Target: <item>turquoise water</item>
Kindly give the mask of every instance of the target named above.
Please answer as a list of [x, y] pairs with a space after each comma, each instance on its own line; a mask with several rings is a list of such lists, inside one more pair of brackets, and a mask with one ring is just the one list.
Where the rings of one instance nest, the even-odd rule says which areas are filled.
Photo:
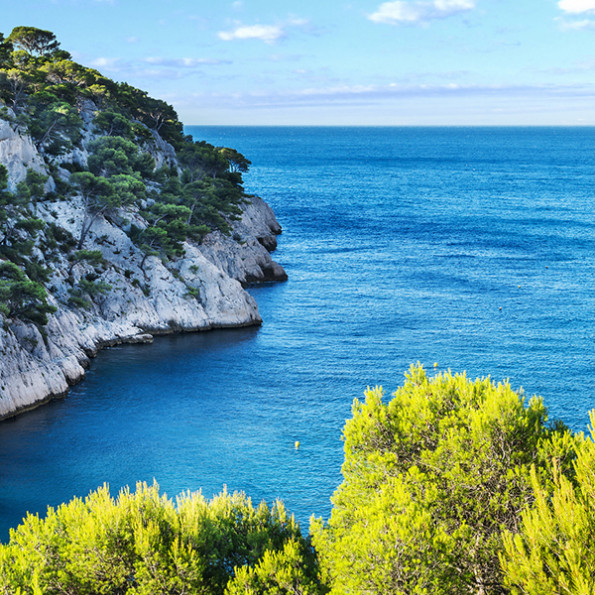
[[121, 346], [104, 351], [93, 363], [86, 380], [72, 390], [67, 398], [0, 425], [0, 535], [4, 538], [27, 510], [39, 511], [108, 482], [115, 493], [123, 485], [156, 479], [168, 495], [201, 488], [209, 496], [224, 487], [244, 490], [256, 500], [282, 498], [305, 524], [311, 514], [328, 516], [332, 492], [339, 483], [342, 458], [341, 430], [355, 397], [360, 397], [367, 385], [382, 384], [389, 393], [399, 387], [405, 370], [416, 361], [478, 376], [509, 378], [514, 387], [542, 395], [552, 414], [576, 429], [587, 429], [588, 410], [595, 407], [595, 207], [595, 129], [334, 128], [255, 128], [191, 127], [187, 131], [214, 144], [237, 147], [254, 163], [245, 181], [248, 191], [260, 194], [273, 206], [284, 229], [276, 256], [290, 274], [288, 283], [251, 288], [264, 319], [263, 327], [160, 338], [151, 346]]

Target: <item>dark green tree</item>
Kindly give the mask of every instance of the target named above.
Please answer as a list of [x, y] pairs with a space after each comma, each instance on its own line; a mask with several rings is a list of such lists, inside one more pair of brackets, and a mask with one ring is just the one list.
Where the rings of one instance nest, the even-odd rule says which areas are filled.
[[75, 172], [70, 177], [70, 183], [73, 188], [82, 198], [84, 210], [84, 215], [77, 245], [78, 250], [82, 249], [87, 235], [95, 221], [109, 210], [121, 206], [121, 202], [118, 196], [115, 195], [113, 186], [103, 177], [97, 176], [90, 172]]
[[42, 200], [46, 196], [45, 185], [49, 177], [32, 169], [28, 169], [25, 180], [24, 180], [17, 185], [17, 193], [20, 199], [24, 203], [31, 203], [34, 214], [37, 209], [37, 203]]
[[57, 41], [55, 36], [52, 32], [32, 27], [20, 26], [14, 28], [7, 39], [17, 49], [21, 49], [35, 56], [50, 56], [58, 50], [60, 45]]
[[25, 274], [16, 264], [6, 261], [0, 261], [0, 312], [9, 318], [16, 318], [32, 322], [40, 326], [46, 325], [48, 321], [47, 315], [57, 309], [47, 303], [47, 292], [42, 285], [27, 278]]
[[26, 210], [27, 198], [19, 194], [15, 195], [7, 190], [8, 180], [8, 173], [7, 169], [4, 165], [0, 164], [0, 253], [5, 253], [6, 249], [13, 245], [15, 241], [19, 238], [19, 222], [23, 220], [26, 214]]
[[89, 150], [93, 153], [89, 156], [88, 163], [89, 170], [94, 174], [106, 177], [118, 174], [126, 174], [130, 175], [141, 172], [146, 174], [148, 166], [151, 170], [154, 165], [154, 161], [149, 154], [148, 159], [144, 154], [139, 152], [138, 146], [131, 140], [118, 136], [104, 136], [96, 139], [89, 143]]
[[187, 221], [190, 213], [188, 207], [181, 205], [154, 203], [148, 210], [141, 212], [149, 224], [143, 229], [134, 227], [130, 230], [133, 241], [140, 247], [144, 254], [140, 267], [143, 271], [147, 256], [159, 256], [163, 258], [173, 258], [183, 255], [184, 250], [182, 244], [191, 233], [191, 227]]
[[9, 68], [0, 70], [0, 99], [18, 115], [23, 112], [26, 106], [26, 100], [28, 96], [28, 92], [32, 79], [31, 75], [22, 69], [18, 68]]
[[228, 170], [229, 164], [224, 155], [219, 152], [211, 145], [203, 141], [194, 143], [190, 142], [183, 145], [178, 152], [178, 156], [181, 163], [186, 169], [187, 182], [192, 182], [200, 180], [207, 176], [213, 178], [221, 175]]
[[13, 50], [13, 44], [4, 38], [4, 34], [0, 33], [0, 68], [5, 68], [11, 66], [11, 57]]
[[132, 125], [128, 118], [117, 112], [107, 110], [98, 112], [93, 122], [95, 126], [96, 130], [109, 136], [117, 136], [129, 139], [133, 139]]
[[75, 107], [66, 102], [61, 100], [54, 94], [44, 90], [34, 93], [29, 99], [29, 131], [36, 142], [36, 146], [53, 154], [59, 154], [72, 147], [80, 138], [83, 123]]
[[234, 149], [228, 148], [220, 148], [219, 153], [224, 157], [228, 164], [229, 170], [232, 173], [246, 173], [248, 170], [251, 163], [246, 157]]

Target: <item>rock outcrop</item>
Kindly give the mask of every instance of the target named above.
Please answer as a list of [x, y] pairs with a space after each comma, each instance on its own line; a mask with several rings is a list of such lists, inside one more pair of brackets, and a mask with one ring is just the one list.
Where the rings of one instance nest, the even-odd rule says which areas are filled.
[[280, 265], [273, 261], [269, 252], [277, 248], [276, 236], [282, 231], [271, 208], [259, 197], [253, 196], [248, 198], [243, 208], [241, 220], [234, 222], [232, 235], [225, 235], [220, 232], [215, 232], [208, 235], [199, 247], [200, 252], [219, 269], [224, 271], [231, 277], [238, 280], [244, 285], [255, 282], [278, 281], [283, 281], [287, 279], [286, 273]]
[[[98, 217], [87, 236], [85, 249], [102, 251], [103, 262], [99, 268], [86, 261], [74, 262], [62, 254], [53, 255], [47, 301], [58, 309], [42, 329], [31, 323], [0, 317], [0, 419], [9, 417], [66, 393], [69, 387], [83, 377], [90, 358], [103, 347], [123, 342], [150, 342], [155, 334], [261, 324], [257, 305], [242, 286], [253, 282], [287, 279], [284, 269], [272, 260], [269, 253], [275, 246], [280, 227], [270, 207], [258, 197], [247, 197], [240, 220], [230, 222], [233, 229], [228, 236], [218, 231], [208, 234], [200, 245], [185, 243], [183, 257], [165, 262], [156, 256], [147, 256], [129, 237], [125, 228], [138, 216], [134, 210], [124, 210], [110, 219]], [[28, 167], [47, 173], [46, 164], [28, 135], [16, 132], [6, 121], [0, 120], [0, 162], [7, 166], [10, 189], [24, 178]], [[83, 220], [84, 208], [81, 199], [75, 198], [41, 202], [37, 207], [36, 216], [44, 220], [47, 226], [62, 229], [77, 237]], [[73, 306], [69, 300], [73, 278], [100, 281], [107, 290], [94, 295], [85, 308]], [[157, 163], [171, 163], [176, 158], [173, 148], [159, 138], [154, 151]], [[71, 163], [83, 163], [86, 159], [84, 147], [69, 157]], [[56, 163], [58, 174], [64, 178], [69, 174]], [[45, 262], [46, 256], [37, 248], [39, 262]], [[59, 163], [70, 161], [61, 157]]]
[[[44, 172], [46, 168], [44, 160], [37, 150], [30, 136], [21, 134], [16, 130], [7, 119], [0, 118], [0, 163], [4, 165], [8, 171], [8, 186], [10, 190], [14, 191], [18, 183], [24, 180], [28, 169], [32, 169], [39, 172]], [[13, 111], [7, 110], [9, 117], [14, 117]]]

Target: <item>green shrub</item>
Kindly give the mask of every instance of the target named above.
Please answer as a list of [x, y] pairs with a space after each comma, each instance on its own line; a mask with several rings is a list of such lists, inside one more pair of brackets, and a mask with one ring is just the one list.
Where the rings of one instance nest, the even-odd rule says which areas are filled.
[[561, 425], [550, 429], [542, 400], [534, 398], [527, 403], [506, 384], [495, 385], [489, 378], [471, 382], [463, 375], [440, 374], [430, 380], [422, 367], [412, 367], [405, 382], [387, 405], [382, 402], [382, 389], [368, 390], [365, 403], [354, 401], [353, 418], [345, 426], [345, 458], [342, 483], [333, 496], [333, 509], [327, 525], [318, 520], [312, 523], [313, 542], [319, 554], [324, 574], [334, 593], [399, 594], [419, 593], [446, 594], [505, 593], [499, 558], [502, 547], [502, 530], [515, 531], [522, 511], [532, 500], [531, 469], [547, 483], [553, 459], [559, 468], [569, 469], [575, 440]]
[[29, 279], [25, 274], [16, 264], [6, 261], [0, 261], [0, 312], [9, 318], [16, 318], [32, 322], [39, 326], [44, 326], [48, 321], [47, 314], [55, 312], [56, 308], [47, 303], [47, 293], [43, 285]]
[[84, 499], [76, 499], [55, 509], [49, 508], [45, 519], [30, 514], [21, 526], [11, 532], [9, 544], [0, 547], [0, 583], [4, 593], [41, 593], [48, 595], [63, 593], [90, 594], [94, 593], [175, 594], [191, 593], [222, 594], [230, 580], [241, 568], [268, 565], [277, 552], [300, 565], [304, 576], [315, 577], [316, 572], [311, 551], [294, 520], [279, 502], [269, 509], [264, 503], [255, 508], [243, 494], [222, 493], [209, 502], [199, 493], [187, 493], [178, 498], [176, 504], [159, 494], [158, 485], [137, 484], [136, 492], [122, 491], [115, 501], [105, 485]]
[[591, 437], [577, 436], [577, 456], [571, 473], [566, 473], [558, 466], [553, 467], [553, 485], [533, 472], [532, 481], [535, 498], [533, 505], [522, 513], [518, 535], [507, 531], [504, 536], [505, 552], [500, 556], [506, 577], [505, 582], [511, 593], [533, 595], [552, 593], [590, 594], [595, 592], [595, 550], [593, 546], [595, 532], [595, 411], [591, 411]]

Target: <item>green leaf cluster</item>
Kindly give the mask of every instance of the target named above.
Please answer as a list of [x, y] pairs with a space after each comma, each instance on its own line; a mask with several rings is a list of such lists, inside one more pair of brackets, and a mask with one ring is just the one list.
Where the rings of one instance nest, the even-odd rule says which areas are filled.
[[[222, 493], [209, 502], [199, 493], [187, 493], [178, 498], [176, 504], [159, 494], [158, 485], [137, 484], [136, 492], [121, 491], [117, 499], [112, 498], [106, 485], [83, 499], [76, 499], [55, 509], [49, 508], [45, 519], [30, 514], [21, 526], [11, 532], [9, 544], [0, 546], [0, 590], [7, 594], [49, 595], [67, 593], [87, 594], [108, 593], [151, 595], [158, 593], [179, 594], [194, 593], [223, 594], [231, 580], [229, 593], [239, 593], [233, 582], [234, 575], [245, 577], [249, 569], [275, 567], [279, 558], [290, 560], [304, 577], [315, 577], [316, 568], [312, 552], [294, 520], [279, 502], [269, 509], [264, 503], [255, 508], [243, 494]], [[285, 581], [285, 574], [280, 574], [280, 580]]]
[[313, 521], [313, 540], [332, 593], [445, 593], [506, 593], [499, 561], [503, 531], [516, 531], [521, 514], [534, 498], [530, 474], [546, 478], [553, 461], [561, 468], [567, 468], [573, 455], [574, 438], [562, 427], [549, 428], [544, 404], [536, 397], [527, 403], [505, 383], [496, 385], [487, 378], [470, 382], [464, 375], [440, 374], [430, 379], [421, 366], [411, 368], [405, 383], [385, 405], [381, 389], [367, 390], [365, 403], [354, 402], [353, 417], [346, 425], [344, 433], [345, 446], [344, 481], [333, 496], [333, 510], [328, 523]]
[[576, 456], [570, 473], [558, 466], [553, 467], [553, 482], [544, 480], [533, 472], [532, 479], [535, 500], [531, 507], [522, 512], [519, 533], [506, 532], [504, 536], [504, 550], [501, 559], [506, 578], [506, 584], [511, 593], [532, 595], [551, 594], [566, 594], [589, 595], [595, 592], [595, 480], [595, 411], [591, 411], [591, 432], [589, 437], [577, 436]]
[[47, 293], [43, 285], [37, 282], [30, 280], [20, 268], [12, 262], [0, 260], [0, 312], [9, 318], [17, 318], [32, 322], [41, 327], [48, 322], [47, 315], [57, 309], [47, 303]]
[[55, 311], [55, 307], [48, 305], [47, 294], [43, 284], [49, 280], [49, 271], [38, 259], [31, 257], [37, 234], [46, 227], [43, 221], [33, 216], [28, 207], [30, 203], [34, 204], [44, 196], [43, 185], [48, 178], [31, 170], [27, 173], [26, 181], [18, 185], [16, 195], [7, 191], [7, 169], [0, 163], [0, 313], [9, 318], [17, 318], [32, 322], [39, 326], [47, 324], [47, 315]]

